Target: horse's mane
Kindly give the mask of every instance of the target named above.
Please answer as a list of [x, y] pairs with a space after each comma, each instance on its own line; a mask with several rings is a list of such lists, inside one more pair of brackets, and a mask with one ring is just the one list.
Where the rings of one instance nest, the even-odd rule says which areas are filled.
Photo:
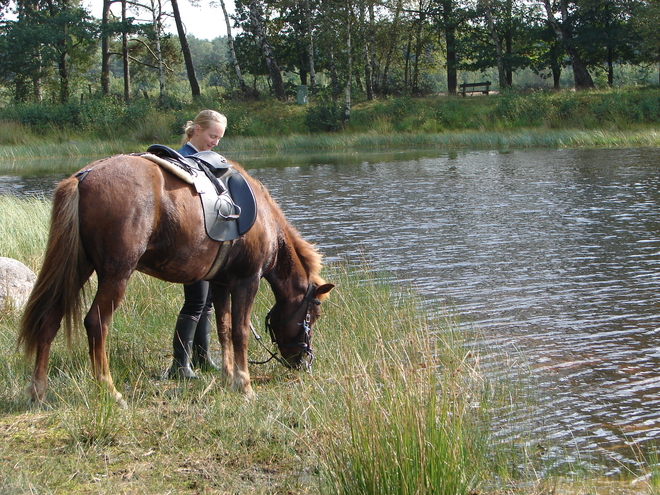
[[326, 282], [319, 276], [322, 266], [322, 256], [318, 251], [314, 245], [303, 239], [295, 227], [290, 224], [280, 207], [272, 197], [268, 189], [258, 180], [247, 174], [244, 168], [232, 161], [233, 166], [245, 176], [254, 188], [260, 190], [263, 194], [264, 198], [268, 203], [278, 223], [285, 233], [293, 249], [299, 258], [304, 268], [307, 273], [318, 286]]

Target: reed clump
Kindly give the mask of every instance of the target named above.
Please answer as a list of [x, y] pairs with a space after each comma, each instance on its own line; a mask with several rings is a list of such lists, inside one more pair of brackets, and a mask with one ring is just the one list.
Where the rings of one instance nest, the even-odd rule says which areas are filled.
[[[172, 327], [182, 299], [182, 287], [136, 273], [130, 281], [124, 301], [115, 314], [107, 347], [114, 381], [129, 405], [124, 411], [116, 406], [92, 380], [85, 337], [67, 347], [65, 339], [57, 337], [51, 353], [46, 409], [30, 409], [22, 392], [34, 364], [23, 360], [15, 347], [20, 311], [0, 312], [0, 439], [0, 493], [270, 493], [442, 494], [493, 493], [542, 493], [555, 482], [516, 447], [521, 438], [499, 439], [492, 435], [490, 417], [496, 409], [521, 407], [509, 383], [492, 381], [480, 368], [480, 353], [473, 340], [441, 307], [394, 287], [387, 277], [374, 273], [365, 263], [346, 263], [327, 266], [324, 276], [337, 285], [314, 329], [315, 364], [311, 374], [286, 370], [276, 363], [250, 367], [257, 398], [249, 401], [221, 386], [221, 377], [212, 373], [201, 374], [198, 381], [180, 382], [162, 379], [171, 359]], [[2, 198], [4, 232], [0, 237], [0, 255], [10, 255], [38, 271], [45, 245], [49, 205], [44, 199], [25, 200]], [[255, 328], [273, 302], [269, 288], [261, 287], [254, 309]], [[250, 357], [261, 360], [265, 351], [252, 340]], [[219, 355], [216, 342], [211, 353]]]

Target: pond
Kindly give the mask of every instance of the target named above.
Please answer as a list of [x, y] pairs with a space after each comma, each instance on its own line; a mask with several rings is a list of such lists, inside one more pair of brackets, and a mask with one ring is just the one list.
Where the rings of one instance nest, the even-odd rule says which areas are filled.
[[[534, 442], [545, 442], [557, 451], [557, 462], [581, 462], [610, 474], [639, 461], [641, 452], [654, 446], [660, 433], [660, 335], [660, 156], [655, 149], [565, 150], [465, 151], [458, 152], [420, 151], [380, 154], [258, 156], [252, 155], [233, 156], [266, 185], [303, 237], [317, 244], [328, 260], [361, 263], [363, 259], [428, 298], [442, 303], [476, 336], [485, 352], [509, 361], [510, 371], [532, 384], [535, 392], [533, 418], [524, 425], [535, 433]], [[46, 175], [39, 178], [0, 177], [0, 191], [20, 194], [48, 188], [64, 174]], [[501, 417], [501, 435], [510, 435], [523, 418]]]

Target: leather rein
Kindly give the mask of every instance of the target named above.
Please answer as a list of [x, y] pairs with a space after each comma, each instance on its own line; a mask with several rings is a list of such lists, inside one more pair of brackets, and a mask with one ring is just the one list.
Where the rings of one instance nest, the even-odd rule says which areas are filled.
[[[305, 306], [305, 317], [302, 323], [297, 323], [302, 327], [296, 338], [296, 342], [284, 344], [280, 346], [285, 348], [298, 347], [302, 348], [298, 356], [298, 362], [304, 362], [307, 371], [310, 372], [314, 358], [313, 350], [311, 346], [311, 316], [309, 310], [310, 304], [319, 305], [321, 304], [320, 300], [312, 297], [314, 290], [314, 284], [310, 283], [305, 296], [301, 304], [282, 325], [289, 323], [300, 311]], [[277, 354], [266, 347], [261, 338], [252, 325], [253, 324], [249, 324], [253, 334], [262, 347], [270, 354], [269, 358], [263, 361], [249, 361], [250, 364], [265, 364], [274, 359], [287, 368], [295, 368], [290, 363]], [[271, 314], [275, 306], [274, 305], [265, 317], [265, 327], [269, 333], [273, 344], [278, 345], [275, 335], [274, 327], [271, 322]], [[302, 359], [307, 356], [307, 360]]]

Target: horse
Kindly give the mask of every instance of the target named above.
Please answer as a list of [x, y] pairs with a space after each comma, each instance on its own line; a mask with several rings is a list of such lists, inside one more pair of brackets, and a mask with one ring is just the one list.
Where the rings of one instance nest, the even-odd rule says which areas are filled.
[[221, 268], [212, 270], [222, 244], [210, 238], [205, 231], [200, 197], [192, 186], [143, 156], [135, 155], [116, 155], [95, 161], [59, 183], [54, 192], [49, 234], [43, 263], [21, 320], [18, 343], [27, 358], [35, 357], [35, 368], [26, 390], [31, 403], [43, 403], [47, 384], [47, 369], [51, 345], [63, 321], [68, 341], [79, 326], [83, 305], [83, 288], [93, 273], [97, 273], [98, 289], [84, 320], [94, 378], [124, 408], [126, 403], [113, 384], [105, 348], [111, 318], [124, 296], [128, 280], [135, 270], [169, 282], [185, 284], [206, 278], [213, 271], [209, 279], [222, 353], [221, 371], [225, 385], [249, 397], [253, 397], [247, 357], [251, 312], [261, 278], [268, 281], [276, 300], [267, 318], [267, 325], [285, 363], [292, 367], [299, 367], [311, 359], [311, 327], [320, 315], [320, 305], [334, 286], [321, 279], [322, 258], [316, 248], [301, 237], [264, 186], [236, 163], [229, 164], [244, 176], [253, 191], [257, 206], [256, 221], [246, 233], [232, 241]]

